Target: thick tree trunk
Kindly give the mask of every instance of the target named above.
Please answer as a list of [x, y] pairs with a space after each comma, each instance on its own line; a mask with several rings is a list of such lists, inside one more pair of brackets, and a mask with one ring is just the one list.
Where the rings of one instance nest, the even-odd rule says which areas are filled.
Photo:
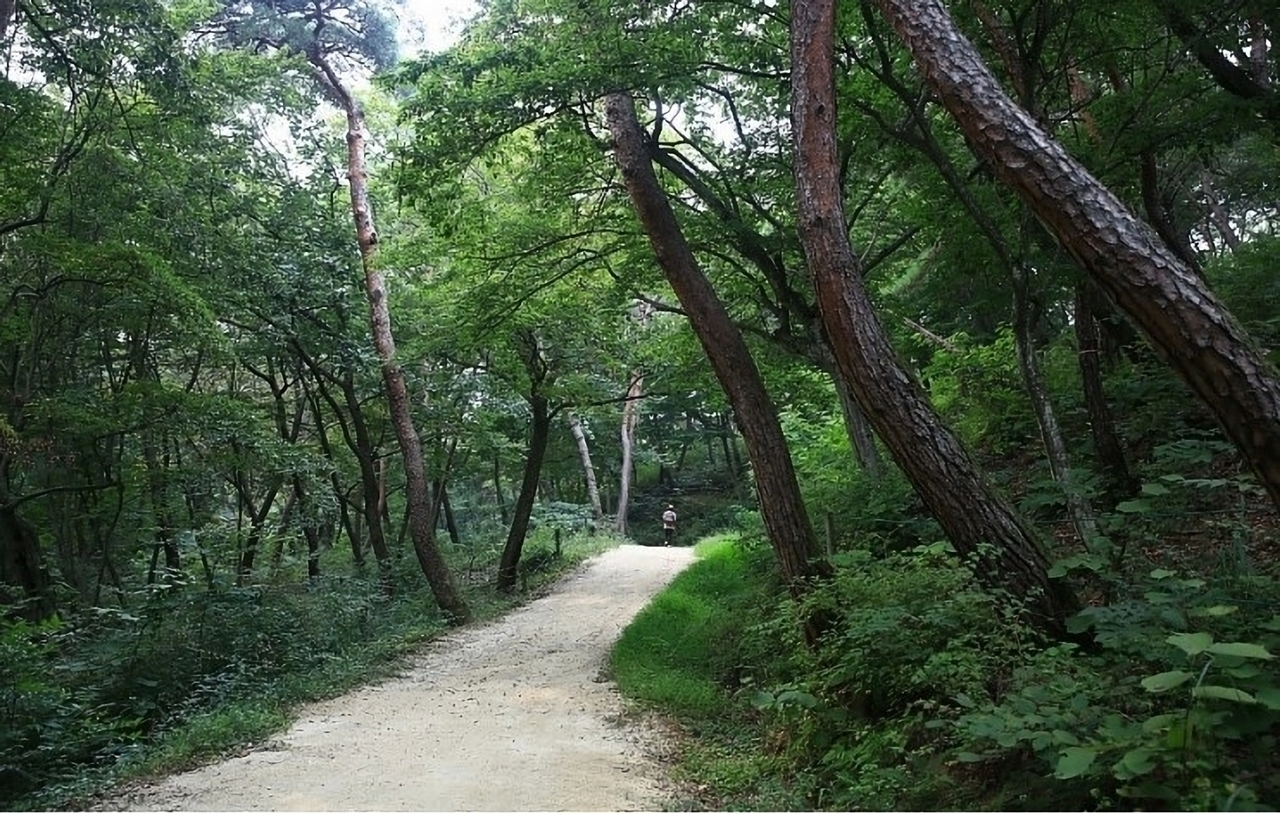
[[638, 421], [639, 400], [643, 390], [643, 376], [640, 371], [633, 371], [624, 402], [620, 432], [621, 460], [619, 483], [619, 490], [615, 520], [615, 531], [622, 536], [628, 533], [628, 518], [630, 494], [634, 470], [634, 451], [635, 431]]
[[1102, 372], [1102, 341], [1100, 329], [1092, 307], [1095, 297], [1099, 297], [1087, 281], [1081, 281], [1076, 288], [1074, 314], [1074, 324], [1083, 392], [1098, 464], [1105, 480], [1104, 495], [1107, 503], [1112, 507], [1139, 492], [1140, 484], [1130, 471], [1113, 415], [1105, 393]]
[[550, 433], [551, 416], [546, 397], [536, 392], [530, 397], [531, 417], [530, 435], [522, 486], [514, 507], [511, 526], [501, 557], [497, 578], [497, 590], [507, 592], [514, 590], [517, 581], [519, 561], [537, 494], [539, 479]]
[[39, 545], [39, 538], [34, 528], [19, 516], [14, 505], [1, 505], [0, 510], [0, 605], [5, 612], [10, 612], [14, 605], [20, 606], [14, 613], [27, 621], [38, 622], [53, 616], [56, 612], [51, 582], [43, 566]]
[[1004, 588], [1023, 601], [1039, 626], [1057, 635], [1065, 631], [1065, 618], [1077, 607], [1073, 597], [1061, 583], [1048, 577], [1048, 560], [1042, 546], [1005, 500], [989, 487], [958, 439], [942, 424], [919, 385], [899, 363], [862, 284], [861, 265], [847, 238], [839, 180], [840, 168], [835, 137], [834, 46], [835, 0], [792, 0], [792, 115], [796, 144], [796, 177], [800, 232], [821, 311], [841, 375], [845, 376], [870, 423], [961, 555], [977, 560], [977, 576], [989, 585]]
[[575, 413], [569, 412], [565, 417], [576, 443], [583, 470], [587, 497], [592, 510], [593, 520], [598, 524], [603, 520], [603, 513], [595, 470], [591, 457], [587, 438], [580, 419]]
[[[659, 263], [678, 298], [729, 401], [751, 460], [762, 518], [782, 575], [794, 596], [803, 593], [810, 578], [830, 575], [830, 566], [819, 555], [813, 530], [804, 507], [788, 447], [776, 413], [748, 347], [697, 263], [653, 170], [631, 96], [625, 93], [613, 93], [605, 99], [606, 117], [614, 144], [615, 157], [636, 212]], [[812, 619], [808, 633], [815, 636], [817, 621]]]
[[[406, 498], [415, 552], [438, 605], [453, 623], [462, 624], [470, 619], [470, 610], [456, 587], [451, 573], [436, 544], [430, 522], [430, 502], [420, 440], [412, 422], [411, 405], [403, 371], [397, 361], [384, 278], [377, 265], [377, 238], [367, 183], [364, 118], [358, 104], [323, 57], [313, 51], [308, 56], [345, 110], [347, 123], [347, 174], [353, 215], [369, 304], [373, 342], [381, 362], [390, 415], [401, 450], [406, 479]], [[377, 500], [365, 510], [378, 514]]]
[[1156, 350], [1214, 414], [1227, 436], [1235, 443], [1274, 502], [1280, 508], [1280, 377], [1213, 293], [1153, 232], [1037, 125], [1027, 113], [1010, 100], [938, 0], [874, 0], [909, 48], [922, 76], [968, 137], [969, 144], [1021, 198], [1104, 292], [1135, 321]]

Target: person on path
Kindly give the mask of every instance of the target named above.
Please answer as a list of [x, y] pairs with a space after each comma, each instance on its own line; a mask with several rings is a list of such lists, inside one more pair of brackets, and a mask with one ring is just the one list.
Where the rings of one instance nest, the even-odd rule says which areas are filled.
[[672, 504], [668, 504], [662, 516], [664, 546], [670, 546], [674, 537], [677, 519], [677, 515]]

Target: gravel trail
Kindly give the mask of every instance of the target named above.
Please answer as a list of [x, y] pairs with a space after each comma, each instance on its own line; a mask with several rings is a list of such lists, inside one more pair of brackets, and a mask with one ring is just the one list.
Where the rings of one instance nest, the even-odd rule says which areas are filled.
[[540, 598], [494, 622], [453, 632], [428, 646], [401, 677], [303, 709], [290, 731], [258, 751], [132, 789], [106, 807], [139, 810], [340, 810], [385, 811], [654, 810], [662, 806], [670, 786], [655, 755], [662, 751], [663, 735], [622, 719], [622, 704], [614, 686], [602, 676], [612, 642], [647, 601], [694, 558], [687, 548], [647, 548], [628, 544], [601, 554]]

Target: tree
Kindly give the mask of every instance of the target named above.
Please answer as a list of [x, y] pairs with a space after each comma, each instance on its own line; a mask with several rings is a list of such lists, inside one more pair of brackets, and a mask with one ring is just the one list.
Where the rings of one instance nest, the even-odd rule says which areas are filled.
[[[469, 620], [470, 612], [436, 543], [431, 521], [431, 499], [420, 440], [413, 423], [408, 388], [396, 354], [384, 275], [378, 263], [378, 239], [369, 191], [365, 146], [366, 136], [363, 110], [335, 66], [370, 61], [377, 67], [389, 64], [392, 47], [388, 23], [375, 8], [358, 1], [331, 5], [315, 2], [303, 5], [287, 3], [262, 8], [230, 6], [221, 18], [223, 28], [233, 39], [270, 46], [303, 56], [313, 69], [315, 81], [329, 99], [343, 110], [347, 126], [346, 176], [370, 314], [373, 343], [380, 359], [388, 404], [405, 468], [409, 526], [416, 554], [438, 605], [459, 625]], [[283, 34], [272, 24], [277, 21], [284, 22]]]
[[812, 528], [804, 507], [787, 446], [776, 414], [747, 346], [700, 269], [654, 173], [645, 137], [640, 127], [632, 97], [626, 93], [612, 93], [605, 98], [605, 112], [613, 143], [614, 154], [636, 213], [648, 237], [654, 253], [682, 305], [714, 371], [734, 410], [734, 415], [751, 459], [762, 518], [783, 577], [793, 594], [802, 594], [810, 580], [828, 575], [830, 566], [818, 556]]
[[838, 179], [840, 163], [835, 135], [836, 105], [834, 76], [835, 0], [793, 0], [791, 21], [793, 121], [796, 155], [795, 173], [801, 232], [818, 301], [841, 374], [851, 382], [854, 395], [892, 455], [961, 554], [977, 560], [977, 576], [989, 585], [1004, 587], [1025, 602], [1040, 626], [1056, 634], [1065, 632], [1065, 619], [1076, 606], [1075, 599], [1061, 582], [1048, 578], [1049, 557], [1041, 544], [1002, 497], [991, 489], [959, 440], [941, 422], [910, 372], [901, 367], [864, 290], [859, 260], [848, 240]]
[[967, 136], [972, 149], [986, 161], [998, 178], [1011, 187], [1088, 275], [1142, 330], [1160, 356], [1211, 410], [1276, 505], [1280, 508], [1280, 376], [1202, 278], [1037, 124], [1030, 114], [1012, 101], [937, 0], [876, 0], [876, 4], [907, 46], [923, 78]]

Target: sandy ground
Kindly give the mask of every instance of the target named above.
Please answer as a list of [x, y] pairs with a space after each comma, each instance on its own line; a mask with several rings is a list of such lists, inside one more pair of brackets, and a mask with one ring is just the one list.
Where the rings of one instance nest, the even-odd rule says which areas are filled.
[[661, 808], [670, 785], [656, 756], [663, 751], [662, 734], [622, 718], [621, 698], [603, 673], [611, 644], [647, 600], [693, 559], [690, 549], [623, 546], [595, 558], [543, 597], [493, 623], [458, 631], [430, 645], [402, 677], [304, 709], [290, 731], [256, 752], [132, 789], [107, 808], [143, 810], [371, 810], [386, 811], [651, 810]]

